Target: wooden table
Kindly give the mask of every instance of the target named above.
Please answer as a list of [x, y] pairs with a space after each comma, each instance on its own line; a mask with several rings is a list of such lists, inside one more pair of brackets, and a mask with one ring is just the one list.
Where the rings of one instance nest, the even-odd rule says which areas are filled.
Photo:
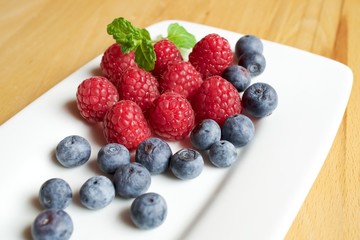
[[6, 121], [46, 91], [93, 58], [102, 53], [113, 40], [106, 32], [106, 25], [115, 18], [121, 16], [129, 20], [138, 27], [145, 27], [160, 20], [171, 19], [180, 19], [214, 26], [245, 34], [250, 33], [265, 39], [296, 47], [340, 61], [348, 65], [354, 71], [354, 83], [348, 107], [331, 150], [319, 175], [287, 235], [287, 239], [360, 239], [360, 132], [358, 127], [360, 123], [360, 43], [360, 0], [354, 0], [215, 0], [160, 0], [152, 1], [96, 0], [92, 1], [16, 0], [12, 1], [0, 0], [0, 44], [1, 48], [0, 61], [0, 125]]

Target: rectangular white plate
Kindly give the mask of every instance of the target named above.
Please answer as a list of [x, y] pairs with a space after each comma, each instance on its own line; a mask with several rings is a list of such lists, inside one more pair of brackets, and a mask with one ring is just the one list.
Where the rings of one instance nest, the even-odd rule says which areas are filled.
[[[47, 92], [0, 127], [1, 164], [0, 173], [1, 196], [0, 201], [1, 214], [0, 221], [1, 235], [3, 239], [30, 239], [30, 226], [37, 214], [42, 210], [36, 198], [41, 184], [50, 178], [59, 177], [68, 181], [73, 190], [74, 196], [73, 202], [66, 210], [72, 217], [74, 224], [73, 239], [221, 239], [225, 236], [229, 239], [282, 239], [286, 234], [320, 170], [331, 146], [343, 116], [350, 94], [353, 76], [351, 70], [344, 65], [329, 59], [296, 49], [264, 40], [264, 53], [267, 63], [265, 72], [252, 81], [263, 81], [270, 84], [276, 89], [279, 96], [279, 106], [272, 115], [255, 123], [256, 129], [255, 137], [249, 145], [239, 150], [239, 160], [236, 165], [228, 169], [218, 169], [207, 163], [203, 172], [198, 178], [188, 181], [177, 180], [169, 174], [153, 177], [149, 191], [157, 192], [164, 196], [168, 204], [168, 216], [165, 223], [157, 229], [146, 231], [137, 230], [129, 221], [128, 210], [132, 200], [125, 200], [118, 197], [106, 208], [95, 211], [87, 210], [79, 204], [78, 192], [80, 187], [89, 177], [101, 174], [96, 165], [96, 155], [101, 146], [105, 144], [100, 126], [94, 126], [87, 124], [80, 118], [76, 108], [75, 97], [76, 88], [82, 80], [99, 73], [100, 56], [94, 59]], [[54, 150], [58, 142], [65, 137], [74, 134], [80, 135], [88, 139], [92, 146], [92, 157], [86, 165], [72, 169], [65, 169], [58, 164], [54, 157]], [[232, 47], [241, 35], [237, 33], [202, 25], [176, 20], [195, 36], [198, 40], [209, 33], [216, 33], [228, 39]], [[153, 38], [160, 34], [166, 36], [167, 27], [172, 21], [163, 21], [147, 27]], [[174, 152], [182, 146], [177, 143], [170, 143]]]

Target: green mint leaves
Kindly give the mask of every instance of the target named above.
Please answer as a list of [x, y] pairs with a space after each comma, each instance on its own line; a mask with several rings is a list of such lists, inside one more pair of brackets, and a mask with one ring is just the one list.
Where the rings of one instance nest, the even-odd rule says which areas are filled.
[[186, 31], [186, 29], [178, 24], [179, 23], [172, 23], [174, 24], [170, 24], [167, 31], [168, 31], [168, 34], [167, 39], [168, 39], [174, 43], [178, 49], [184, 48], [185, 49], [190, 49], [195, 45], [196, 41], [195, 36]]
[[142, 68], [149, 71], [153, 69], [156, 56], [153, 48], [151, 39], [150, 35], [146, 29], [140, 29], [135, 27], [128, 21], [123, 18], [117, 18], [112, 21], [107, 27], [107, 31], [109, 35], [112, 35], [116, 42], [120, 44], [122, 52], [126, 54], [133, 50], [134, 50], [135, 54], [135, 62]]
[[[132, 25], [130, 22], [123, 18], [115, 18], [107, 27], [107, 34], [112, 35], [116, 42], [120, 44], [122, 52], [126, 54], [133, 50], [134, 50], [135, 54], [135, 61], [139, 67], [149, 71], [153, 70], [156, 58], [153, 45], [154, 41], [153, 42], [149, 33], [146, 29], [140, 29]], [[168, 30], [168, 35], [166, 38], [173, 42], [176, 46], [179, 49], [183, 48], [188, 49], [192, 48], [196, 44], [196, 40], [194, 36], [188, 32], [181, 26], [177, 23], [173, 23], [169, 25]]]

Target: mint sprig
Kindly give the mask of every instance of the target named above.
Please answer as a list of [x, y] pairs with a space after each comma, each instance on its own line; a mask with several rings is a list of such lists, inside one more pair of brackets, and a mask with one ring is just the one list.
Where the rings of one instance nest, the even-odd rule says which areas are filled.
[[[153, 42], [149, 33], [146, 29], [141, 29], [134, 26], [127, 20], [121, 17], [113, 20], [107, 27], [107, 34], [112, 35], [116, 42], [120, 44], [122, 53], [126, 54], [133, 50], [135, 54], [135, 61], [139, 67], [149, 71], [153, 70], [155, 64], [156, 56], [153, 45], [154, 41]], [[195, 36], [187, 32], [185, 28], [181, 26], [177, 23], [171, 23], [167, 29], [168, 35], [166, 38], [173, 42], [178, 49], [190, 49], [195, 45], [196, 41]]]
[[125, 54], [129, 53], [133, 49], [135, 53], [135, 61], [139, 67], [149, 71], [153, 69], [156, 56], [153, 48], [151, 38], [149, 32], [145, 29], [140, 29], [133, 26], [130, 22], [123, 18], [115, 18], [107, 27], [107, 33], [112, 36], [121, 47], [121, 51]]
[[183, 27], [177, 23], [173, 23], [169, 25], [167, 31], [168, 31], [168, 35], [167, 38], [175, 44], [177, 48], [182, 49], [180, 48], [187, 49], [192, 49], [196, 42], [196, 40], [195, 36], [190, 33]]

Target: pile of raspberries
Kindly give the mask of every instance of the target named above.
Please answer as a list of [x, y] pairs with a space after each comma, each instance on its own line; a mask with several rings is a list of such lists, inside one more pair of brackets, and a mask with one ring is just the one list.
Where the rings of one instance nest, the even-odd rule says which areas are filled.
[[241, 112], [241, 101], [239, 93], [230, 82], [221, 77], [223, 71], [233, 63], [234, 56], [228, 40], [214, 33], [207, 35], [195, 44], [185, 61], [180, 52], [172, 42], [166, 39], [161, 39], [154, 44], [154, 50], [156, 55], [155, 68], [150, 72], [140, 68], [135, 61], [135, 56], [133, 51], [123, 55], [120, 44], [115, 43], [108, 47], [102, 57], [100, 65], [103, 75], [91, 77], [82, 81], [76, 92], [77, 106], [82, 117], [89, 122], [96, 123], [102, 123], [104, 135], [108, 143], [113, 142], [121, 144], [131, 150], [135, 149], [142, 141], [154, 135], [169, 141], [177, 141], [187, 137], [197, 123], [205, 119], [213, 119], [221, 126], [227, 117]]

